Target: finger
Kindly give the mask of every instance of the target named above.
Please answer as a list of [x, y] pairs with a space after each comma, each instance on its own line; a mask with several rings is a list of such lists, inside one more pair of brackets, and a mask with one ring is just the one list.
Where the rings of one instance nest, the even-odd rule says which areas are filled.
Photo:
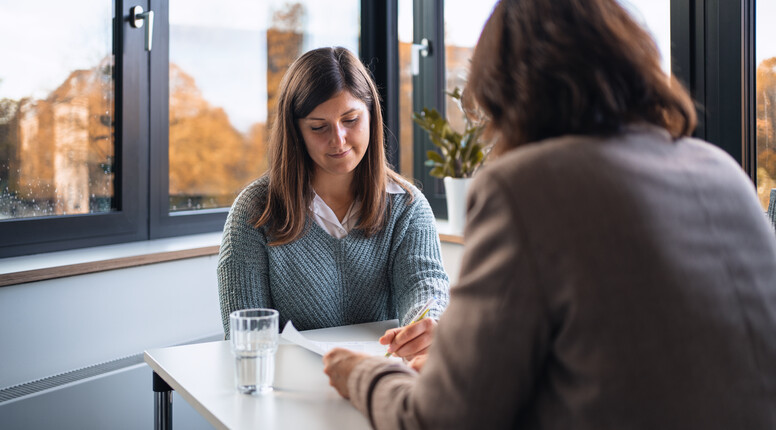
[[422, 357], [427, 357], [430, 347], [427, 347], [415, 354], [410, 355], [406, 358], [405, 359], [411, 362], [419, 359]]
[[393, 354], [403, 358], [411, 357], [420, 353], [429, 347], [432, 341], [432, 333], [427, 331], [426, 331], [398, 348]]
[[389, 344], [395, 338], [396, 334], [400, 332], [403, 328], [393, 328], [395, 329], [390, 329], [386, 331], [382, 337], [380, 337], [379, 342], [382, 344]]
[[417, 337], [432, 331], [434, 322], [430, 319], [424, 319], [406, 327], [395, 336], [389, 347], [390, 352], [392, 347], [394, 351], [397, 350]]

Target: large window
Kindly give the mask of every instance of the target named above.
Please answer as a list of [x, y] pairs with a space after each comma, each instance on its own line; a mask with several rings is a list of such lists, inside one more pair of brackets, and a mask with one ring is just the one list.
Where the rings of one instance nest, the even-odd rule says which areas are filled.
[[[273, 0], [269, 1], [237, 0], [222, 1], [214, 13], [200, 13], [212, 4], [201, 0], [169, 0], [168, 18], [164, 20], [169, 42], [154, 50], [151, 59], [151, 95], [165, 95], [158, 101], [151, 100], [151, 173], [150, 238], [164, 237], [196, 232], [216, 231], [223, 226], [226, 212], [239, 191], [252, 180], [260, 176], [267, 168], [266, 152], [269, 126], [273, 115], [280, 81], [290, 64], [301, 54], [316, 47], [340, 45], [359, 53], [361, 0]], [[344, 25], [331, 26], [334, 20]]]
[[[424, 132], [411, 122], [411, 114], [428, 106], [449, 115], [455, 128], [457, 111], [449, 107], [444, 91], [464, 84], [472, 49], [495, 1], [421, 0], [223, 0], [216, 6], [200, 0], [140, 0], [136, 2], [83, 0], [67, 3], [52, 0], [0, 1], [0, 15], [5, 19], [0, 34], [0, 49], [0, 257], [119, 242], [219, 230], [235, 193], [266, 168], [265, 150], [277, 86], [289, 63], [300, 53], [318, 46], [344, 45], [360, 54], [376, 77], [381, 90], [388, 133], [388, 153], [400, 172], [421, 186], [438, 217], [446, 218], [443, 183], [429, 176], [424, 153], [433, 147]], [[699, 124], [695, 135], [718, 145], [734, 157], [756, 183], [763, 208], [776, 184], [776, 140], [774, 106], [776, 99], [776, 35], [769, 24], [776, 13], [774, 1], [740, 0], [619, 0], [655, 36], [666, 71], [671, 71], [689, 88], [698, 105]], [[144, 50], [145, 28], [130, 27], [130, 7], [137, 5], [155, 12], [152, 50]]]
[[[5, 23], [0, 30], [0, 79], [0, 257], [220, 230], [231, 202], [243, 186], [266, 171], [267, 131], [279, 82], [291, 62], [303, 52], [316, 47], [338, 45], [360, 53], [362, 0], [222, 0], [217, 5], [199, 0], [142, 0], [137, 2], [81, 0], [65, 4], [54, 0], [0, 1], [0, 13]], [[130, 8], [136, 5], [154, 12], [152, 32], [147, 19], [140, 29], [130, 25]], [[149, 52], [145, 36], [152, 35]]]

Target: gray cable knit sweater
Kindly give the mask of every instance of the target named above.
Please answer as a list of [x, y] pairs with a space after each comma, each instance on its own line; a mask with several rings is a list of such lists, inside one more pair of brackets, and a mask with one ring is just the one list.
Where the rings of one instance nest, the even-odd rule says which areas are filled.
[[300, 330], [338, 326], [397, 318], [406, 325], [431, 296], [437, 297], [437, 304], [430, 312], [431, 317], [438, 318], [447, 304], [449, 296], [449, 280], [441, 262], [440, 245], [433, 214], [427, 201], [420, 191], [410, 185], [415, 200], [408, 204], [409, 194], [388, 194], [389, 212], [385, 228], [367, 239], [360, 230], [354, 229], [343, 239], [333, 238], [308, 217], [305, 233], [295, 241], [281, 246], [268, 246], [264, 228], [255, 229], [247, 222], [256, 209], [261, 208], [267, 192], [268, 180], [266, 176], [252, 183], [237, 197], [229, 213], [224, 230], [218, 265], [219, 298], [225, 334], [229, 338], [229, 314], [235, 310], [260, 307], [273, 308], [279, 310], [281, 329], [288, 319]]

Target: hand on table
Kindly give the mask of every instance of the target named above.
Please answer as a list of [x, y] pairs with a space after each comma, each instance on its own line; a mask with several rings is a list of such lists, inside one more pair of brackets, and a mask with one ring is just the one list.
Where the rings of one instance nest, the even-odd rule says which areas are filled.
[[433, 334], [436, 328], [437, 324], [436, 320], [428, 317], [407, 326], [388, 330], [385, 333], [379, 340], [381, 344], [389, 346], [387, 351], [406, 360], [412, 360], [416, 357], [427, 354], [428, 350], [433, 338]]
[[349, 399], [348, 379], [354, 367], [361, 361], [369, 356], [364, 354], [355, 352], [344, 348], [334, 348], [323, 356], [324, 367], [324, 371], [330, 380], [330, 385], [335, 388], [342, 397]]

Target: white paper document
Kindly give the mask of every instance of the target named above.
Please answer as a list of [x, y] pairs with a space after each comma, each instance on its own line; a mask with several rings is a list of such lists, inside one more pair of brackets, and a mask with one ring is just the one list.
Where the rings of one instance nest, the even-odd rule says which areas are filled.
[[336, 347], [340, 347], [368, 354], [381, 356], [385, 354], [387, 349], [387, 345], [382, 345], [377, 341], [360, 341], [338, 342], [331, 342], [313, 341], [305, 337], [295, 328], [289, 319], [281, 333], [281, 337], [286, 340], [318, 354], [322, 356], [331, 349]]

